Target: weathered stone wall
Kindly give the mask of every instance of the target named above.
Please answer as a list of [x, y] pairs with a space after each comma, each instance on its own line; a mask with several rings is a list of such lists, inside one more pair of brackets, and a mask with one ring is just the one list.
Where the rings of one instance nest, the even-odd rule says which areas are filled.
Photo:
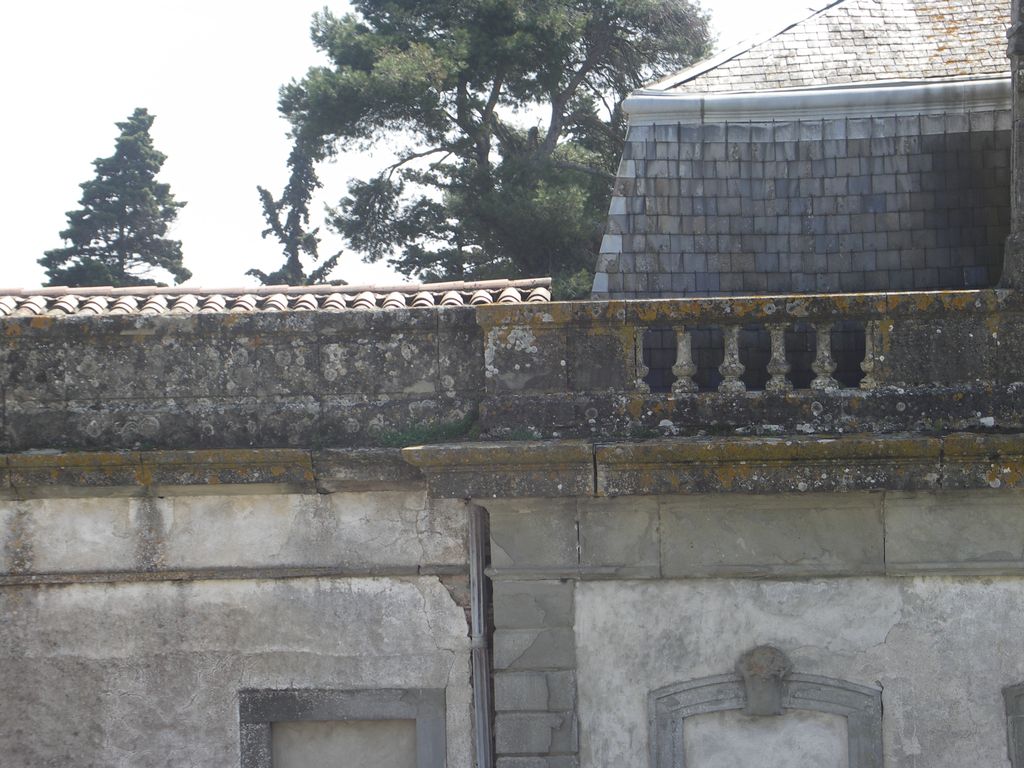
[[1010, 112], [1005, 110], [959, 114], [793, 120], [765, 123], [631, 125], [618, 174], [594, 289], [595, 299], [768, 293], [843, 292], [983, 287], [993, 285], [999, 277], [1004, 243], [1009, 229]]
[[[86, 451], [287, 448], [305, 451], [308, 468], [323, 449], [415, 445], [470, 439], [645, 436], [772, 430], [773, 434], [919, 431], [921, 423], [933, 431], [1021, 426], [1024, 416], [1015, 388], [1023, 378], [1024, 305], [1015, 291], [696, 299], [634, 302], [590, 302], [370, 311], [140, 316], [5, 317], [0, 352], [2, 396], [0, 451], [11, 454], [32, 450]], [[786, 329], [801, 324], [819, 331], [850, 323], [861, 328], [872, 355], [850, 363], [866, 372], [857, 390], [833, 383], [785, 392], [699, 392], [681, 387], [651, 395], [643, 375], [643, 337], [650, 328], [667, 328], [677, 335], [696, 327]], [[749, 368], [763, 386], [771, 356], [761, 353]], [[0, 487], [8, 481], [20, 460], [0, 466]], [[739, 359], [751, 350], [741, 338]]]
[[483, 376], [481, 337], [472, 308], [439, 308], [411, 310], [138, 316], [4, 318], [4, 342], [0, 347], [0, 379], [4, 384], [4, 426], [2, 443], [9, 451], [36, 448], [95, 450], [106, 448], [301, 447], [405, 444], [465, 430], [473, 420]]
[[[881, 690], [885, 767], [1007, 765], [1002, 688], [1024, 680], [1024, 645], [1020, 615], [1024, 604], [1024, 498], [1020, 491], [993, 490], [785, 495], [672, 495], [610, 499], [522, 499], [489, 501], [495, 604], [495, 655], [499, 766], [650, 765], [648, 695], [661, 687], [732, 672], [739, 655], [757, 645], [772, 644], [789, 654], [795, 673], [828, 677]], [[738, 739], [751, 727], [769, 739], [763, 759], [790, 766], [795, 756], [813, 760], [836, 752], [832, 741], [842, 733], [827, 722], [720, 720], [701, 726], [713, 736], [734, 725]], [[692, 753], [713, 760], [708, 741], [697, 736]]]
[[181, 487], [161, 498], [144, 495], [144, 489], [127, 484], [99, 489], [66, 479], [64, 486], [36, 487], [36, 497], [0, 502], [0, 670], [4, 691], [0, 704], [2, 763], [13, 768], [70, 765], [145, 768], [175, 765], [240, 765], [239, 691], [245, 690], [316, 689], [332, 691], [427, 690], [440, 692], [448, 766], [471, 765], [466, 513], [462, 502], [429, 501], [420, 489], [298, 494], [272, 484]]

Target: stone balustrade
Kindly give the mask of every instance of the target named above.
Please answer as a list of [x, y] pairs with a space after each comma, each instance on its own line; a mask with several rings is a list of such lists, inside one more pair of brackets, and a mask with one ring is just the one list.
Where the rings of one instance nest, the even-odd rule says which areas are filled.
[[484, 327], [487, 395], [481, 406], [491, 429], [511, 435], [526, 424], [537, 434], [548, 436], [625, 436], [732, 432], [769, 433], [839, 433], [849, 431], [928, 431], [1016, 425], [1024, 412], [1024, 315], [1020, 298], [1013, 292], [988, 290], [872, 294], [715, 298], [540, 305], [514, 308], [490, 307], [478, 310], [478, 321]]

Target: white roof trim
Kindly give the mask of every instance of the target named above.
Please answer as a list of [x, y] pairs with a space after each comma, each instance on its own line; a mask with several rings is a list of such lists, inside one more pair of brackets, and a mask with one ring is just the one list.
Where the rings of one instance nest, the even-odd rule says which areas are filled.
[[647, 86], [644, 90], [666, 91], [673, 89], [714, 69], [743, 54], [817, 15], [847, 0], [830, 0], [813, 4], [813, 0], [808, 0], [808, 8], [798, 16], [792, 18], [780, 26], [773, 27], [770, 32], [740, 42], [688, 68], [670, 75]]
[[877, 116], [960, 113], [1009, 109], [1012, 103], [1010, 77], [995, 77], [934, 82], [916, 81], [884, 86], [870, 85], [778, 90], [722, 94], [696, 94], [645, 89], [637, 91], [625, 100], [623, 107], [632, 125], [674, 122], [697, 123], [742, 122]]

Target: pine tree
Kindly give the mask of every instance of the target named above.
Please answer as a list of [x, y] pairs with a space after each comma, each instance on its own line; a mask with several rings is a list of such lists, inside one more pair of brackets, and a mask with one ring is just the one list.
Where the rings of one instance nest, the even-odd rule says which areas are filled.
[[138, 108], [127, 120], [116, 124], [121, 132], [113, 156], [95, 159], [96, 177], [82, 184], [81, 208], [67, 213], [68, 227], [59, 234], [68, 246], [47, 251], [39, 261], [46, 269], [49, 285], [86, 286], [108, 285], [121, 286], [161, 285], [149, 276], [154, 269], [167, 271], [178, 284], [192, 275], [182, 264], [181, 242], [164, 237], [185, 202], [176, 202], [168, 184], [158, 183], [155, 178], [167, 156], [154, 149], [149, 131], [155, 118], [144, 108]]
[[[309, 152], [303, 143], [296, 141], [288, 159], [288, 165], [291, 170], [290, 178], [280, 198], [275, 200], [270, 191], [261, 186], [257, 186], [267, 227], [262, 232], [263, 239], [273, 235], [281, 244], [285, 259], [283, 266], [268, 274], [258, 269], [249, 269], [246, 274], [257, 278], [265, 285], [312, 285], [325, 282], [341, 256], [341, 251], [327, 258], [307, 275], [301, 257], [305, 256], [314, 262], [320, 261], [318, 229], [309, 230], [309, 205], [313, 192], [321, 187], [314, 165], [320, 158]], [[333, 283], [345, 284], [340, 279]]]
[[349, 12], [337, 17], [326, 9], [314, 18], [312, 40], [329, 60], [281, 89], [280, 109], [291, 122], [293, 134], [313, 156], [383, 147], [396, 156], [394, 163], [380, 163], [373, 176], [353, 181], [327, 221], [367, 261], [387, 260], [401, 273], [424, 280], [552, 276], [557, 297], [587, 297], [606, 220], [616, 168], [624, 147], [625, 123], [621, 102], [633, 90], [708, 53], [708, 18], [696, 0], [351, 0]]

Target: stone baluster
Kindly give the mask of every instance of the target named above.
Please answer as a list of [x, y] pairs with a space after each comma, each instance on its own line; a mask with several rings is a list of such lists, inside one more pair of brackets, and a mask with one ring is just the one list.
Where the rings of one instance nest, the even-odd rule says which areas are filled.
[[672, 387], [672, 391], [675, 396], [696, 392], [699, 388], [693, 377], [698, 372], [692, 356], [692, 342], [690, 333], [685, 326], [676, 326], [674, 329], [677, 345], [676, 361], [672, 368], [672, 372], [675, 378]]
[[880, 366], [878, 335], [880, 327], [879, 321], [874, 321], [865, 322], [865, 355], [860, 367], [864, 374], [860, 384], [861, 390], [872, 390], [879, 386], [876, 375]]
[[768, 392], [783, 393], [790, 392], [793, 388], [792, 382], [785, 376], [792, 369], [786, 358], [785, 349], [785, 338], [786, 324], [771, 324], [766, 327], [770, 333], [771, 343], [771, 356], [766, 369], [771, 376], [764, 387]]
[[650, 387], [644, 378], [649, 374], [649, 368], [644, 361], [644, 340], [646, 329], [641, 327], [637, 327], [634, 332], [635, 389], [639, 392], [646, 393], [650, 393]]
[[746, 387], [740, 378], [746, 367], [740, 362], [739, 349], [739, 339], [740, 325], [733, 325], [723, 328], [724, 342], [724, 360], [718, 368], [724, 379], [719, 386], [719, 391], [725, 393], [741, 393], [746, 391]]
[[810, 385], [813, 390], [821, 390], [826, 391], [839, 389], [839, 382], [831, 376], [837, 367], [831, 353], [831, 338], [832, 322], [821, 322], [815, 324], [816, 334], [816, 357], [811, 366], [816, 378], [812, 380]]

